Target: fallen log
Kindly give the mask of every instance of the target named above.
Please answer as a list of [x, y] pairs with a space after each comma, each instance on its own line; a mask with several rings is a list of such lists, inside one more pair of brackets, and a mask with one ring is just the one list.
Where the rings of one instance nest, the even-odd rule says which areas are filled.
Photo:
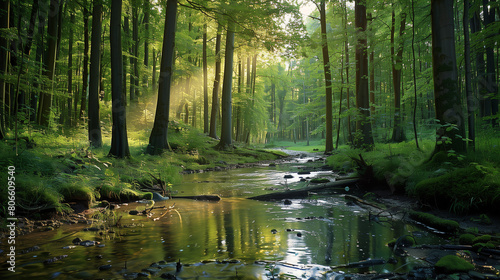
[[349, 179], [338, 181], [331, 182], [323, 184], [319, 186], [303, 188], [304, 189], [291, 190], [266, 194], [252, 197], [249, 197], [249, 199], [259, 200], [264, 201], [286, 199], [296, 199], [309, 197], [310, 193], [318, 193], [331, 191], [335, 189], [343, 189], [346, 187], [356, 184], [359, 180], [357, 177], [353, 179]]
[[188, 199], [198, 200], [209, 201], [220, 201], [221, 199], [221, 197], [217, 195], [196, 195], [192, 196], [172, 196], [172, 199], [179, 199], [177, 198]]

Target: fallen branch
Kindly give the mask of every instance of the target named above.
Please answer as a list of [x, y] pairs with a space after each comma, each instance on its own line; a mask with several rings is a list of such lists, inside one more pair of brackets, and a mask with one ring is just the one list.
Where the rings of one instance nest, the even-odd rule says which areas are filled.
[[350, 186], [360, 181], [357, 177], [353, 179], [349, 179], [338, 181], [331, 182], [323, 184], [319, 186], [304, 188], [296, 190], [290, 190], [282, 192], [277, 192], [251, 197], [249, 199], [259, 200], [264, 201], [286, 199], [290, 199], [307, 198], [311, 192], [319, 193], [324, 192], [329, 192], [342, 189], [342, 191], [345, 187]]

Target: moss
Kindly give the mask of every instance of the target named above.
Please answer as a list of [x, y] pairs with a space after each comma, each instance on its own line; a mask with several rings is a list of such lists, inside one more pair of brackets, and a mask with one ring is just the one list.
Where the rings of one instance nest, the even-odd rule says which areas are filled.
[[410, 214], [410, 218], [411, 218], [419, 222], [421, 222], [431, 227], [447, 232], [457, 232], [459, 229], [459, 223], [455, 221], [446, 219], [440, 218], [428, 213], [419, 212], [415, 211], [411, 211]]
[[466, 272], [474, 269], [474, 265], [459, 257], [454, 255], [449, 255], [442, 257], [435, 265], [437, 270], [445, 273]]
[[330, 182], [330, 180], [326, 178], [314, 178], [309, 181], [312, 183], [326, 183]]
[[425, 179], [416, 184], [413, 194], [423, 203], [433, 205], [439, 208], [444, 209], [448, 208], [451, 211], [458, 214], [465, 214], [474, 211], [482, 210], [493, 207], [498, 203], [499, 197], [494, 194], [498, 192], [499, 187], [495, 182], [485, 179], [485, 174], [490, 171], [485, 171], [484, 168], [479, 168], [474, 164], [464, 168], [459, 168], [448, 172], [441, 176]]
[[484, 248], [493, 249], [495, 248], [495, 245], [493, 243], [487, 242], [489, 243], [474, 243], [473, 246], [473, 250], [479, 252]]
[[404, 235], [396, 239], [393, 240], [388, 243], [388, 246], [392, 248], [396, 246], [399, 247], [411, 247], [415, 245], [416, 243], [416, 242], [413, 236], [409, 235]]
[[459, 244], [464, 245], [472, 245], [475, 237], [473, 234], [465, 233], [467, 234], [464, 234], [460, 235], [459, 240]]
[[477, 237], [472, 240], [472, 244], [481, 243], [486, 243], [490, 241], [491, 239], [491, 235], [482, 235]]

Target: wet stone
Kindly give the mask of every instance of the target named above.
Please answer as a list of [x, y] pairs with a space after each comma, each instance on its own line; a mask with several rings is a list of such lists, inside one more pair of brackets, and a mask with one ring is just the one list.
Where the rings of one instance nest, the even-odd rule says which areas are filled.
[[78, 244], [82, 246], [88, 247], [96, 245], [96, 242], [94, 241], [86, 240], [88, 241], [83, 241]]
[[101, 271], [109, 270], [113, 267], [112, 266], [111, 264], [109, 264], [105, 265], [99, 266], [98, 270]]
[[160, 277], [164, 279], [168, 279], [175, 280], [177, 279], [175, 275], [168, 273], [163, 273]]
[[136, 210], [133, 210], [129, 211], [129, 214], [132, 215], [138, 215], [139, 213], [140, 212]]

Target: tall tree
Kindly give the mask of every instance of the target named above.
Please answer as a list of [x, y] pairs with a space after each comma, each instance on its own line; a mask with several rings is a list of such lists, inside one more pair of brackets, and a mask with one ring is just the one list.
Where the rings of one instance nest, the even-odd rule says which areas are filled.
[[219, 109], [219, 99], [218, 94], [220, 86], [221, 59], [221, 54], [220, 52], [222, 36], [222, 26], [223, 25], [219, 24], [217, 30], [216, 42], [215, 57], [216, 60], [215, 65], [215, 76], [213, 88], [212, 99], [212, 103], [210, 123], [210, 129], [209, 136], [213, 138], [217, 138], [217, 116]]
[[355, 26], [358, 31], [358, 38], [356, 46], [356, 106], [358, 110], [358, 114], [356, 118], [356, 135], [354, 141], [355, 147], [370, 150], [373, 148], [374, 140], [373, 140], [370, 116], [369, 91], [368, 72], [367, 40], [365, 32], [367, 27], [366, 8], [365, 3], [360, 3], [362, 0], [355, 0]]
[[[148, 0], [144, 0], [143, 4], [144, 14], [143, 18], [144, 32], [144, 66], [146, 71], [149, 65], [149, 36], [150, 14], [150, 1]], [[144, 88], [148, 88], [148, 79], [149, 75], [145, 70], [143, 77], [143, 84]]]
[[84, 3], [83, 13], [84, 29], [84, 44], [83, 63], [82, 68], [83, 66], [82, 76], [83, 84], [82, 82], [81, 104], [79, 118], [83, 119], [85, 114], [87, 101], [88, 81], [88, 72], [89, 50], [89, 26], [88, 28], [89, 22], [89, 12], [87, 6], [87, 1], [85, 0]]
[[73, 96], [73, 41], [74, 34], [73, 30], [73, 27], [75, 23], [76, 19], [75, 15], [72, 11], [70, 17], [70, 25], [71, 23], [70, 30], [68, 46], [68, 70], [67, 74], [68, 78], [68, 83], [67, 87], [68, 91], [67, 103], [68, 109], [68, 114], [67, 125], [70, 126], [72, 125], [72, 116], [71, 111]]
[[177, 0], [167, 0], [167, 4], [166, 11], [161, 62], [158, 95], [158, 100], [153, 128], [149, 139], [149, 143], [146, 152], [153, 155], [162, 153], [166, 149], [168, 148], [168, 134], [169, 112], [170, 100], [171, 80], [173, 72], [173, 63], [175, 43], [175, 34], [177, 10]]
[[453, 0], [431, 0], [432, 50], [433, 75], [434, 85], [434, 95], [436, 115], [436, 119], [439, 120], [441, 127], [437, 129], [437, 134], [435, 152], [453, 150], [458, 153], [462, 153], [466, 151], [466, 146], [463, 140], [465, 132], [463, 112], [458, 87], [458, 78], [456, 62], [453, 9]]
[[48, 127], [49, 123], [51, 109], [52, 99], [53, 81], [55, 73], [56, 58], [57, 46], [57, 38], [59, 7], [59, 0], [50, 0], [50, 6], [49, 13], [47, 30], [48, 36], [47, 40], [48, 42], [48, 48], [46, 54], [47, 59], [46, 60], [45, 74], [51, 82], [48, 86], [47, 91], [41, 95], [39, 102], [38, 124]]
[[112, 101], [112, 132], [111, 147], [108, 155], [119, 158], [125, 158], [130, 156], [127, 134], [126, 121], [126, 106], [122, 90], [123, 80], [123, 60], [121, 42], [121, 20], [122, 0], [112, 0], [111, 7], [110, 32], [111, 58], [111, 79]]
[[470, 20], [469, 15], [469, 6], [470, 4], [468, 0], [464, 0], [463, 28], [464, 32], [464, 48], [465, 70], [465, 90], [467, 99], [468, 125], [468, 134], [469, 144], [469, 148], [475, 149], [475, 111], [474, 100], [475, 98], [472, 91], [472, 85], [471, 83], [472, 79], [471, 68], [470, 47], [469, 24]]
[[[0, 78], [0, 140], [5, 138], [5, 132], [4, 134], [5, 125], [5, 121], [6, 109], [5, 105], [6, 99], [6, 87], [5, 78]], [[8, 42], [6, 36], [0, 36], [0, 75], [6, 76], [7, 72], [8, 58], [8, 54], [7, 50]], [[9, 26], [10, 18], [9, 20], [10, 12], [10, 0], [0, 0], [0, 29], [8, 30]]]
[[406, 24], [406, 13], [402, 12], [400, 15], [400, 27], [399, 32], [398, 43], [396, 43], [395, 34], [395, 24], [396, 20], [394, 4], [393, 3], [392, 14], [391, 37], [391, 48], [392, 70], [392, 76], [394, 95], [394, 122], [392, 138], [391, 140], [394, 142], [401, 142], [406, 139], [402, 123], [401, 96], [401, 90], [402, 82], [401, 84], [402, 68], [402, 59], [403, 51], [402, 36], [403, 36]]
[[326, 9], [325, 0], [321, 0], [320, 7], [319, 6], [320, 14], [321, 35], [322, 41], [322, 49], [323, 63], [325, 82], [325, 103], [326, 113], [325, 117], [326, 127], [326, 134], [325, 153], [329, 153], [333, 151], [333, 117], [332, 98], [333, 100], [332, 91], [332, 84], [331, 69], [330, 65], [328, 48], [326, 28]]
[[207, 24], [203, 24], [203, 45], [202, 54], [203, 72], [203, 76], [204, 110], [204, 133], [208, 133], [209, 131], [209, 111], [208, 90], [208, 73], [207, 52]]
[[100, 88], [101, 44], [102, 22], [102, 4], [101, 0], [94, 0], [93, 3], [92, 22], [91, 49], [90, 78], [89, 85], [88, 112], [88, 130], [90, 145], [93, 147], [97, 148], [102, 146], [102, 139], [100, 121], [99, 98]]
[[224, 73], [222, 93], [221, 109], [222, 113], [221, 137], [220, 141], [217, 146], [217, 149], [229, 149], [232, 145], [232, 83], [233, 67], [234, 45], [234, 22], [229, 21], [227, 31], [225, 49], [225, 56]]

